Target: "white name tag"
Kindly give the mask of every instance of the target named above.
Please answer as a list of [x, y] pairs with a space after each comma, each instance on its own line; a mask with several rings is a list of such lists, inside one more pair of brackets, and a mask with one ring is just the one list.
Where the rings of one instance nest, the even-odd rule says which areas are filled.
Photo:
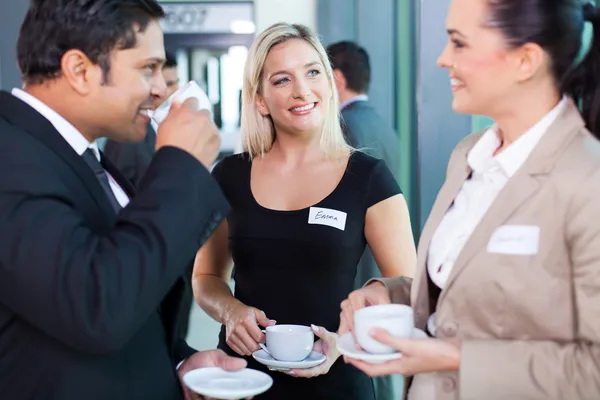
[[487, 248], [488, 252], [492, 253], [518, 255], [534, 255], [538, 253], [539, 249], [540, 226], [510, 225], [505, 225], [496, 229], [489, 242]]
[[330, 209], [314, 207], [310, 207], [309, 213], [308, 224], [316, 224], [328, 226], [336, 228], [343, 231], [345, 227], [347, 215], [346, 213], [341, 211]]

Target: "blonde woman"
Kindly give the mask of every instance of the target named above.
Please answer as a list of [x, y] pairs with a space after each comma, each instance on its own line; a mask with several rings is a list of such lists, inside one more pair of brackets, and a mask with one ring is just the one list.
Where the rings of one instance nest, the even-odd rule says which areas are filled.
[[[194, 271], [194, 292], [197, 303], [212, 317], [223, 324], [219, 346], [231, 354], [250, 356], [264, 339], [260, 326], [268, 326], [276, 323], [313, 325], [318, 340], [314, 349], [325, 354], [328, 360], [316, 368], [272, 373], [275, 385], [260, 399], [323, 399], [366, 400], [374, 398], [372, 383], [369, 378], [352, 367], [336, 361], [335, 335], [328, 332], [339, 326], [339, 303], [351, 292], [358, 262], [367, 243], [372, 250], [383, 276], [412, 276], [416, 258], [406, 203], [396, 182], [384, 162], [353, 150], [344, 141], [337, 112], [338, 102], [334, 88], [332, 71], [323, 47], [307, 28], [299, 25], [276, 24], [260, 35], [250, 49], [244, 77], [242, 130], [245, 153], [226, 158], [214, 168], [214, 173], [232, 207], [232, 212], [198, 254]], [[235, 266], [235, 297], [228, 285], [234, 259]], [[248, 356], [250, 368], [267, 369]]]

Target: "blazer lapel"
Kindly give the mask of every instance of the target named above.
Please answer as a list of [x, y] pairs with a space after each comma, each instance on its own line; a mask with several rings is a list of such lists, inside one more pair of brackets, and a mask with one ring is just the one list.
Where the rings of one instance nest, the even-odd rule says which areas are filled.
[[482, 134], [477, 134], [473, 136], [472, 144], [465, 145], [465, 150], [455, 155], [457, 165], [450, 170], [445, 182], [439, 192], [423, 230], [418, 244], [417, 271], [412, 285], [411, 296], [411, 302], [414, 307], [418, 307], [416, 311], [416, 318], [415, 322], [418, 328], [423, 329], [429, 315], [429, 299], [427, 263], [428, 253], [431, 240], [434, 233], [465, 181], [470, 175], [472, 171], [467, 162], [467, 154], [473, 144], [477, 142]]
[[458, 257], [450, 274], [445, 287], [440, 296], [438, 304], [442, 302], [445, 295], [457, 278], [465, 269], [474, 255], [486, 247], [492, 233], [513, 215], [531, 197], [535, 194], [552, 169], [561, 149], [577, 135], [585, 125], [575, 104], [569, 101], [565, 108], [550, 127], [524, 164], [507, 183], [471, 235]]
[[15, 126], [22, 129], [52, 150], [66, 162], [74, 173], [82, 182], [89, 192], [100, 209], [108, 215], [114, 215], [114, 211], [92, 170], [64, 139], [55, 128], [48, 120], [27, 104], [9, 93], [4, 91], [0, 93], [0, 116]]

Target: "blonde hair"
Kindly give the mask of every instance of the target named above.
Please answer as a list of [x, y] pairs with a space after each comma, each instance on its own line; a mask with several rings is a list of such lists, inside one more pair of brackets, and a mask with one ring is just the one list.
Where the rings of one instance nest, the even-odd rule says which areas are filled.
[[339, 115], [339, 101], [334, 82], [333, 71], [326, 52], [319, 40], [306, 26], [296, 24], [278, 23], [269, 27], [258, 36], [250, 48], [244, 71], [244, 80], [242, 93], [241, 131], [243, 148], [252, 158], [258, 155], [262, 156], [271, 149], [276, 137], [274, 126], [270, 116], [263, 116], [259, 111], [256, 105], [256, 96], [260, 94], [265, 60], [273, 47], [292, 39], [301, 39], [312, 45], [317, 52], [323, 65], [332, 94], [324, 121], [320, 141], [320, 147], [327, 156], [335, 158], [348, 154], [353, 149], [346, 143], [341, 127]]

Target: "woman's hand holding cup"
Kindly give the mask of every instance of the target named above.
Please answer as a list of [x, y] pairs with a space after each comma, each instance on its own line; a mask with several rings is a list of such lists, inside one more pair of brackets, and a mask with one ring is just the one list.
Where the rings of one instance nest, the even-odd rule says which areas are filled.
[[265, 342], [265, 335], [262, 331], [259, 326], [268, 327], [276, 324], [276, 321], [268, 319], [262, 310], [242, 304], [240, 304], [228, 312], [224, 322], [226, 329], [226, 342], [230, 348], [238, 354], [244, 356], [249, 356], [260, 348], [259, 343]]

